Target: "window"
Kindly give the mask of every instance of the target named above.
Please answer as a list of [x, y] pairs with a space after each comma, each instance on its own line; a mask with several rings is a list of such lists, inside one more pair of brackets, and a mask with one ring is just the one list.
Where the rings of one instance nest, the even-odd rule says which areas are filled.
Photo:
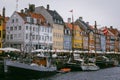
[[28, 30], [28, 26], [26, 26], [26, 30]]
[[7, 30], [9, 30], [9, 27], [6, 27]]
[[11, 32], [13, 29], [12, 25], [10, 28]]
[[26, 34], [26, 39], [28, 39], [28, 34]]
[[33, 34], [32, 39], [35, 40], [35, 35], [34, 36]]
[[9, 35], [7, 35], [7, 40], [9, 40]]
[[16, 22], [18, 22], [18, 19], [16, 19]]
[[35, 27], [33, 27], [33, 31], [35, 31]]
[[36, 26], [36, 32], [40, 31], [39, 30], [38, 26], [37, 28]]
[[13, 34], [11, 34], [10, 37], [10, 39], [13, 39]]
[[34, 24], [32, 23], [34, 23], [34, 19], [32, 18], [30, 18], [30, 23]]
[[44, 36], [42, 36], [42, 41], [44, 41]]
[[44, 32], [44, 27], [40, 27], [42, 28], [42, 32]]
[[12, 23], [14, 23], [14, 19], [12, 19]]
[[17, 30], [17, 26], [16, 27], [15, 25], [14, 30]]
[[21, 26], [19, 26], [19, 30], [21, 30]]
[[36, 35], [36, 40], [38, 40], [38, 35]]
[[41, 40], [41, 34], [39, 37], [39, 40]]

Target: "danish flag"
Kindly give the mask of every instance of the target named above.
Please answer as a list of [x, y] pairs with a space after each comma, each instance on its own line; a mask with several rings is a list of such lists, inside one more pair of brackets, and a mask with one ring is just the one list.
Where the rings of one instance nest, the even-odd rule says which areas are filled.
[[108, 31], [107, 27], [106, 27], [102, 30], [105, 35], [107, 35]]

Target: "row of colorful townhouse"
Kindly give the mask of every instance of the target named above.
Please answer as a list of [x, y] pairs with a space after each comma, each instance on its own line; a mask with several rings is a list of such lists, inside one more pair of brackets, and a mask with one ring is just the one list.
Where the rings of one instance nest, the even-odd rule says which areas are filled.
[[80, 17], [76, 20], [74, 21], [73, 22], [71, 18], [68, 18], [68, 22], [64, 22], [62, 17], [57, 13], [57, 11], [49, 9], [49, 5], [47, 5], [47, 8], [42, 7], [44, 6], [35, 7], [35, 5], [30, 3], [29, 8], [22, 9], [20, 12], [14, 11], [11, 17], [8, 20], [8, 17], [5, 17], [5, 8], [3, 8], [3, 14], [4, 15], [0, 16], [0, 47], [12, 47], [17, 48], [23, 51], [28, 52], [33, 51], [31, 50], [39, 49], [64, 50], [84, 51], [87, 51], [91, 53], [96, 53], [103, 52], [101, 53], [108, 52], [113, 52], [115, 53], [120, 51], [120, 31], [116, 29], [111, 26], [110, 28], [106, 27], [104, 27], [99, 29], [97, 28], [97, 24], [96, 20], [95, 23], [93, 26], [89, 25], [89, 22], [87, 22], [83, 21], [82, 17]]

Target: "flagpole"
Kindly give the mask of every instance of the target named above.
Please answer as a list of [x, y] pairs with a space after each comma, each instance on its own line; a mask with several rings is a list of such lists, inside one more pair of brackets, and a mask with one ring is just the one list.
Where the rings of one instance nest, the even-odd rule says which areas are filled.
[[72, 35], [71, 39], [72, 45], [72, 51], [71, 56], [73, 60], [74, 58], [74, 54], [73, 56], [74, 52], [74, 19], [73, 14], [73, 10], [70, 10], [70, 11], [72, 14]]

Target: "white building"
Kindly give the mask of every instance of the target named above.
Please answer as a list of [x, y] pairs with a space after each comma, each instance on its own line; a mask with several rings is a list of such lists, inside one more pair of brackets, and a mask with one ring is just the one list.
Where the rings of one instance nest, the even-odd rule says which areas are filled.
[[12, 47], [16, 48], [21, 49], [21, 50], [27, 52], [25, 51], [29, 52], [34, 49], [42, 49], [40, 48], [44, 49], [48, 48], [50, 49], [52, 48], [53, 40], [53, 33], [52, 28], [48, 22], [49, 21], [46, 21], [44, 17], [40, 14], [33, 13], [29, 12], [23, 12], [23, 10], [20, 14], [20, 12], [14, 12], [12, 16], [10, 18], [6, 25], [6, 46], [8, 47]]

